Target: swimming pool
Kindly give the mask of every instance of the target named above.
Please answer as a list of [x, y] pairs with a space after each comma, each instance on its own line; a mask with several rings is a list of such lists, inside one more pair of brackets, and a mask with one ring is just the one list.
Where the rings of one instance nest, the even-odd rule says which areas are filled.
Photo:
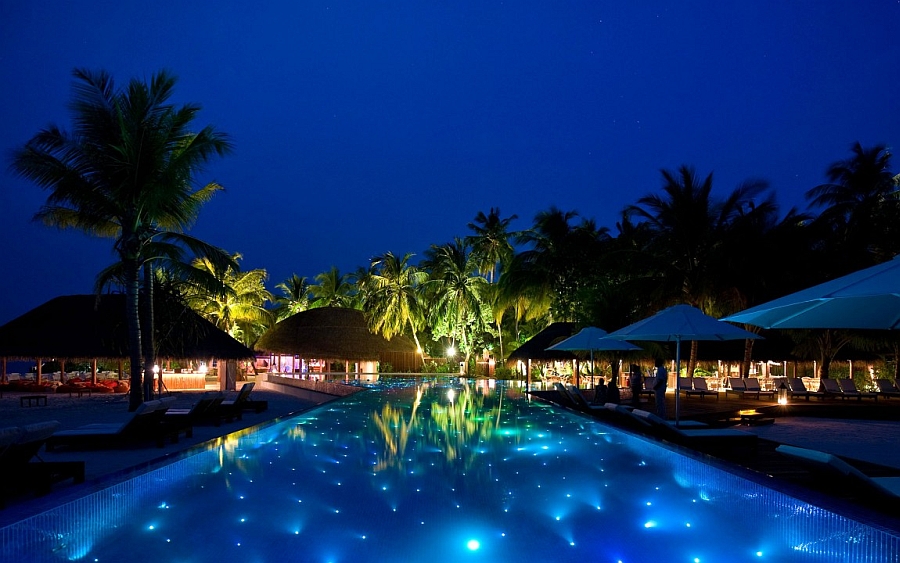
[[388, 382], [289, 419], [229, 437], [173, 463], [119, 483], [0, 530], [0, 561], [170, 562], [369, 561], [594, 561], [623, 562], [656, 561], [693, 563], [755, 561], [897, 561], [900, 547], [897, 535], [808, 504], [711, 465], [563, 409], [530, 400], [517, 388], [464, 381], [406, 381]]

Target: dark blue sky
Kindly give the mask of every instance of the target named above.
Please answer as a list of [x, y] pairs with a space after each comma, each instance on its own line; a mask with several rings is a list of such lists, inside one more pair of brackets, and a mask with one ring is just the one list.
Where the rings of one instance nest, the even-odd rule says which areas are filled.
[[430, 245], [468, 234], [467, 223], [492, 206], [519, 217], [513, 228], [528, 228], [535, 214], [554, 205], [613, 228], [622, 208], [660, 187], [660, 169], [689, 164], [703, 174], [713, 172], [719, 196], [749, 177], [769, 180], [782, 206], [805, 208], [804, 191], [825, 181], [826, 166], [848, 156], [851, 143], [892, 145], [900, 134], [900, 2], [893, 0], [790, 1], [760, 0], [751, 2], [594, 0], [582, 2], [411, 1], [279, 2], [167, 1], [151, 2], [30, 0], [0, 3], [0, 147], [6, 157], [0, 173], [0, 324], [58, 295], [91, 292], [95, 273], [113, 261], [111, 242], [45, 227], [30, 221], [47, 194], [8, 172], [8, 152], [51, 122], [67, 128], [72, 68], [106, 69], [122, 84], [165, 68], [178, 75], [177, 99], [203, 105], [198, 125], [212, 124], [232, 137], [236, 153], [213, 163], [202, 179], [220, 181], [227, 189], [205, 208], [193, 234], [244, 256], [243, 267], [268, 269], [271, 289], [294, 272], [311, 277], [335, 265], [347, 273], [384, 251], [420, 253]]

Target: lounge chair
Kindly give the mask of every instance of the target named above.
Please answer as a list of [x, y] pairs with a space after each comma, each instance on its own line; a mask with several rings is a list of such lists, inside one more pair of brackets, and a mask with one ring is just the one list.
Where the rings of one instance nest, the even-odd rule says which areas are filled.
[[654, 377], [644, 377], [642, 390], [640, 391], [640, 395], [646, 395], [651, 398], [655, 397], [655, 392], [653, 388], [655, 384], [656, 378]]
[[876, 379], [875, 381], [878, 388], [878, 394], [883, 397], [887, 398], [896, 397], [900, 397], [900, 390], [892, 380], [888, 379]]
[[220, 391], [204, 393], [189, 409], [179, 408], [168, 408], [163, 416], [163, 421], [180, 421], [184, 424], [196, 425], [205, 423], [212, 422], [218, 427], [221, 423], [222, 417], [219, 412], [219, 405], [223, 402], [225, 395]]
[[860, 401], [864, 398], [871, 398], [877, 402], [878, 397], [878, 393], [864, 391], [860, 391], [853, 380], [849, 378], [843, 378], [838, 381], [843, 397], [850, 398], [855, 397]]
[[800, 462], [810, 468], [831, 473], [838, 476], [847, 477], [875, 492], [888, 495], [895, 498], [900, 496], [900, 477], [871, 477], [866, 475], [859, 470], [835, 455], [820, 451], [786, 445], [781, 445], [776, 448], [776, 451], [795, 460]]
[[242, 420], [242, 414], [245, 409], [249, 405], [248, 401], [255, 384], [256, 383], [250, 382], [243, 384], [235, 399], [224, 400], [220, 403], [217, 412], [229, 422], [235, 419]]
[[829, 378], [822, 378], [820, 381], [820, 387], [819, 391], [823, 393], [827, 397], [837, 397], [846, 398], [843, 393], [837, 380]]
[[715, 396], [717, 401], [719, 397], [719, 392], [708, 388], [706, 378], [700, 377], [694, 377], [692, 380], [693, 389], [686, 391], [686, 395], [689, 396], [693, 395], [700, 396], [702, 400], [706, 396]]
[[804, 384], [802, 379], [797, 377], [787, 379], [788, 392], [792, 398], [804, 397], [808, 401], [812, 397], [817, 397], [821, 400], [825, 398], [825, 393], [816, 391], [809, 391]]
[[[38, 494], [45, 494], [49, 492], [53, 484], [71, 478], [75, 484], [85, 480], [85, 465], [83, 461], [45, 461], [37, 454], [61, 424], [54, 420], [26, 425], [15, 429], [19, 432], [12, 441], [5, 444], [0, 453], [0, 485], [5, 488], [0, 503], [5, 499], [8, 493], [16, 494], [26, 490], [33, 490]], [[12, 432], [0, 431], [0, 436], [8, 437], [16, 434]]]
[[688, 377], [678, 377], [677, 380], [678, 381], [677, 388], [678, 393], [683, 393], [688, 396], [693, 389], [692, 380], [694, 378]]
[[744, 378], [745, 394], [756, 395], [756, 399], [760, 399], [764, 396], [774, 400], [775, 392], [771, 390], [767, 391], [762, 389], [757, 378], [752, 377]]
[[581, 390], [573, 385], [570, 384], [563, 386], [563, 389], [568, 395], [570, 399], [578, 409], [597, 412], [605, 408], [604, 405], [594, 404], [588, 401], [581, 392]]
[[650, 412], [639, 409], [635, 409], [629, 414], [646, 423], [652, 434], [664, 440], [697, 449], [708, 453], [713, 452], [729, 451], [745, 449], [755, 451], [758, 438], [755, 434], [728, 428], [684, 428], [675, 425]]
[[725, 390], [726, 398], [730, 394], [735, 394], [743, 397], [743, 395], [746, 390], [744, 379], [740, 378], [728, 377], [729, 387]]
[[166, 410], [165, 404], [158, 400], [145, 402], [122, 423], [104, 423], [90, 424], [74, 429], [54, 433], [46, 443], [47, 450], [51, 451], [61, 446], [78, 447], [108, 448], [134, 444], [151, 440], [159, 447], [163, 447], [167, 438], [171, 438], [173, 442], [177, 441], [179, 432], [187, 433], [187, 429], [179, 425], [164, 424], [162, 419]]

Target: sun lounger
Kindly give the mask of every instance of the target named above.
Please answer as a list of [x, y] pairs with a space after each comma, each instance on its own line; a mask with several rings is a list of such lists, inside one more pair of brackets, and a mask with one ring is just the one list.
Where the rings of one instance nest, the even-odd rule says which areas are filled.
[[726, 390], [726, 399], [729, 394], [735, 394], [742, 397], [746, 389], [743, 378], [736, 378], [728, 377], [729, 386]]
[[650, 412], [639, 409], [633, 409], [630, 414], [646, 423], [652, 434], [661, 439], [709, 453], [716, 452], [742, 450], [755, 451], [758, 438], [755, 434], [728, 428], [682, 428], [671, 423]]
[[876, 379], [875, 382], [879, 389], [878, 394], [883, 397], [887, 398], [896, 397], [900, 397], [900, 390], [892, 380], [884, 378], [886, 379]]
[[250, 398], [250, 394], [254, 387], [255, 383], [249, 382], [243, 384], [235, 399], [224, 400], [220, 403], [217, 411], [225, 420], [230, 421], [235, 419], [242, 420], [242, 414], [244, 410], [250, 408], [255, 411], [255, 407], [251, 407]]
[[145, 402], [122, 423], [101, 423], [85, 425], [75, 429], [54, 433], [47, 442], [47, 449], [52, 450], [62, 446], [103, 448], [118, 447], [153, 440], [158, 447], [163, 447], [167, 438], [177, 441], [179, 432], [187, 433], [187, 429], [179, 425], [164, 424], [162, 419], [167, 408], [163, 402], [155, 400]]
[[[3, 445], [0, 449], [0, 485], [3, 489], [0, 499], [0, 506], [7, 497], [30, 489], [39, 494], [49, 493], [53, 484], [71, 478], [75, 484], [85, 480], [85, 465], [83, 461], [45, 461], [38, 456], [39, 451], [58, 428], [60, 423], [54, 420], [30, 424], [22, 427], [0, 431], [0, 441]], [[9, 441], [9, 437], [15, 438]]]
[[598, 411], [605, 408], [603, 405], [590, 403], [582, 393], [580, 389], [571, 384], [563, 386], [562, 384], [559, 384], [577, 409], [589, 411]]
[[762, 389], [757, 378], [752, 377], [744, 378], [745, 394], [756, 395], [756, 399], [760, 399], [764, 396], [771, 399], [774, 399], [775, 392], [771, 390], [766, 391]]
[[827, 397], [837, 397], [846, 398], [843, 393], [837, 380], [829, 378], [824, 378], [820, 380], [820, 391]]
[[195, 425], [212, 422], [218, 427], [221, 423], [222, 417], [219, 411], [219, 406], [226, 396], [220, 391], [204, 393], [189, 409], [179, 408], [168, 408], [163, 416], [163, 422], [168, 420], [175, 421], [182, 421], [187, 424]]
[[705, 378], [699, 377], [691, 378], [692, 382], [692, 389], [686, 391], [686, 396], [700, 396], [702, 400], [706, 396], [715, 396], [717, 401], [719, 397], [719, 392], [709, 389]]
[[861, 401], [864, 398], [871, 398], [877, 402], [878, 394], [873, 392], [860, 391], [853, 380], [849, 378], [843, 378], [838, 381], [843, 397], [850, 398], [854, 397]]
[[786, 445], [781, 445], [776, 448], [777, 452], [796, 460], [813, 469], [852, 479], [855, 482], [868, 488], [872, 491], [895, 498], [900, 496], [900, 477], [870, 477], [835, 455], [820, 451]]
[[788, 392], [792, 398], [796, 398], [803, 397], [808, 401], [810, 397], [817, 397], [821, 400], [825, 398], [825, 393], [816, 391], [809, 391], [804, 384], [802, 378], [795, 377], [795, 378], [787, 378]]

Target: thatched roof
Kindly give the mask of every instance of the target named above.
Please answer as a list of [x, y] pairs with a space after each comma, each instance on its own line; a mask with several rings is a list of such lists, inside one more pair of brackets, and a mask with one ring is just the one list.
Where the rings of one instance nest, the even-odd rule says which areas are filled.
[[265, 333], [257, 342], [256, 348], [267, 352], [293, 354], [308, 358], [359, 361], [378, 361], [382, 352], [415, 352], [417, 347], [407, 338], [397, 335], [389, 341], [379, 335], [373, 334], [369, 331], [362, 311], [344, 308], [326, 307], [312, 309], [298, 313], [279, 322]]
[[[108, 359], [128, 358], [125, 296], [121, 294], [60, 296], [51, 300], [0, 327], [0, 357], [19, 358], [52, 358], [82, 360], [97, 358]], [[159, 291], [154, 303], [157, 355], [162, 358], [195, 359], [241, 359], [253, 357], [253, 352], [189, 308]]]
[[545, 349], [575, 334], [579, 326], [573, 322], [557, 322], [550, 325], [524, 343], [509, 355], [508, 361], [525, 361], [529, 359], [546, 360], [570, 360], [576, 358], [575, 353], [564, 351], [549, 350]]

